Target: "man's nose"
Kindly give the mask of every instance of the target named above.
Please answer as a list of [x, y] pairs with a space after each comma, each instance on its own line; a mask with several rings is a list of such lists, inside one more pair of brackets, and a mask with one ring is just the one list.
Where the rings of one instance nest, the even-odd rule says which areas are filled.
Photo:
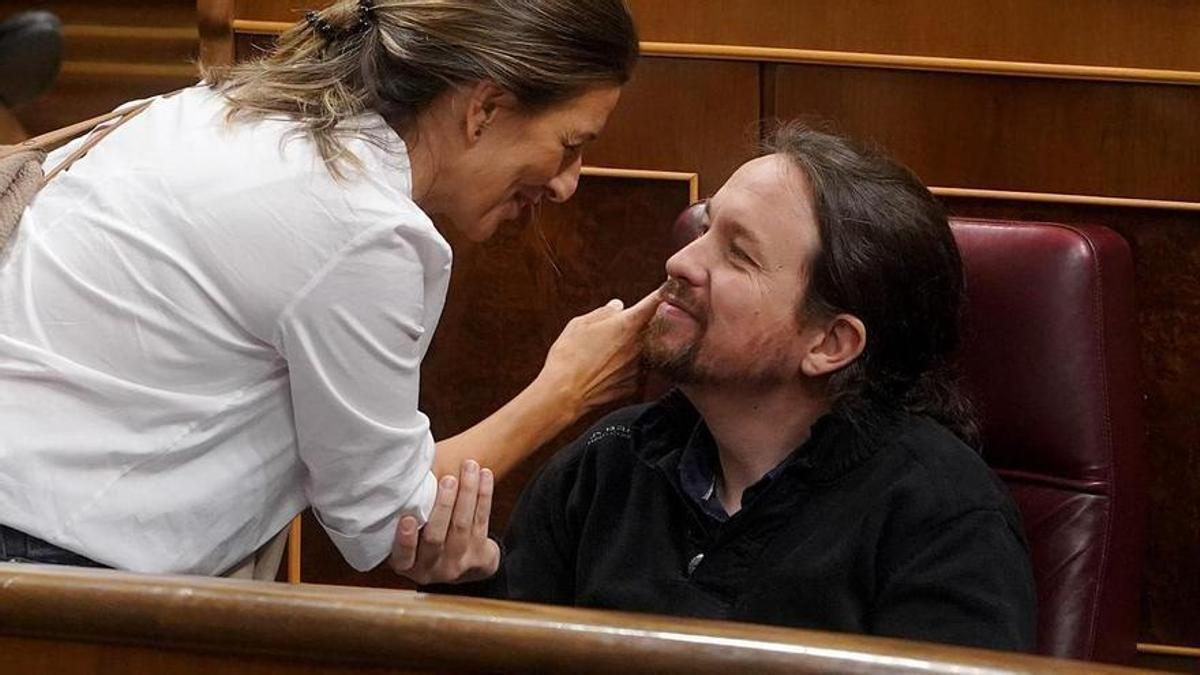
[[572, 163], [564, 167], [562, 171], [551, 179], [547, 184], [547, 198], [556, 203], [565, 202], [574, 194], [578, 186], [582, 159], [577, 157]]
[[704, 276], [704, 267], [702, 259], [702, 239], [697, 239], [675, 253], [666, 261], [665, 270], [668, 278], [676, 278], [689, 285], [702, 285]]

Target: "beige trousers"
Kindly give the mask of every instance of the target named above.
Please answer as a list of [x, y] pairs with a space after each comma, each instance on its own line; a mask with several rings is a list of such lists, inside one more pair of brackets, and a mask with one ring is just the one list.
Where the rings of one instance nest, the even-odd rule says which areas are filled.
[[229, 578], [250, 579], [262, 581], [275, 581], [277, 577], [287, 544], [290, 524], [288, 525], [255, 552], [226, 572], [221, 576]]

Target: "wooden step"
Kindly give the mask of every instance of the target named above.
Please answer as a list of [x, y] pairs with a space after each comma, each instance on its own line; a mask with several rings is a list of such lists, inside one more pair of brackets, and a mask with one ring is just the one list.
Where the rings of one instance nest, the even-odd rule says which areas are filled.
[[196, 26], [196, 5], [194, 1], [174, 0], [106, 0], [102, 2], [94, 0], [58, 0], [54, 2], [34, 2], [11, 0], [0, 0], [0, 17], [8, 17], [19, 12], [36, 9], [51, 11], [65, 24], [124, 25], [141, 27]]
[[199, 41], [194, 0], [159, 0], [152, 2], [121, 0], [103, 2], [68, 0], [31, 6], [28, 2], [0, 0], [0, 18], [29, 9], [49, 9], [63, 21], [64, 62], [56, 85], [39, 99], [14, 112], [30, 134], [36, 134], [105, 112], [126, 101], [172, 90], [194, 83], [198, 78], [197, 62]]
[[127, 101], [170, 91], [195, 83], [198, 77], [186, 67], [131, 64], [86, 64], [66, 64], [54, 88], [35, 101], [17, 110], [17, 115], [29, 134], [33, 135], [61, 127], [108, 111]]
[[119, 26], [88, 24], [68, 24], [63, 27], [64, 41], [64, 57], [67, 62], [103, 62], [184, 64], [196, 62], [199, 36], [195, 26], [163, 27]]

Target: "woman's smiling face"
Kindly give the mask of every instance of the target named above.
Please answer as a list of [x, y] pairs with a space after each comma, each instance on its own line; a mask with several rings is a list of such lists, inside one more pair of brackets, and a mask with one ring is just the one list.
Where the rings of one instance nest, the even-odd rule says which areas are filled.
[[502, 222], [518, 219], [522, 211], [545, 199], [559, 203], [570, 198], [577, 187], [582, 160], [583, 146], [599, 136], [619, 98], [621, 89], [613, 84], [592, 88], [573, 98], [537, 113], [524, 113], [513, 103], [498, 103], [488, 119], [477, 131], [475, 140], [459, 159], [454, 168], [454, 183], [460, 187], [459, 192], [440, 210], [464, 236], [473, 241], [487, 240]]

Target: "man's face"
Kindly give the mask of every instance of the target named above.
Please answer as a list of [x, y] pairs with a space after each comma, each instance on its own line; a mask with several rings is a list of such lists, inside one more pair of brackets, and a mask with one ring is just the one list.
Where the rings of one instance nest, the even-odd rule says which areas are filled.
[[648, 328], [643, 348], [649, 366], [662, 368], [673, 380], [683, 383], [771, 384], [799, 378], [805, 330], [799, 323], [797, 311], [803, 300], [807, 266], [820, 244], [807, 178], [782, 155], [767, 155], [745, 163], [707, 203], [703, 234], [667, 261], [665, 298]]

